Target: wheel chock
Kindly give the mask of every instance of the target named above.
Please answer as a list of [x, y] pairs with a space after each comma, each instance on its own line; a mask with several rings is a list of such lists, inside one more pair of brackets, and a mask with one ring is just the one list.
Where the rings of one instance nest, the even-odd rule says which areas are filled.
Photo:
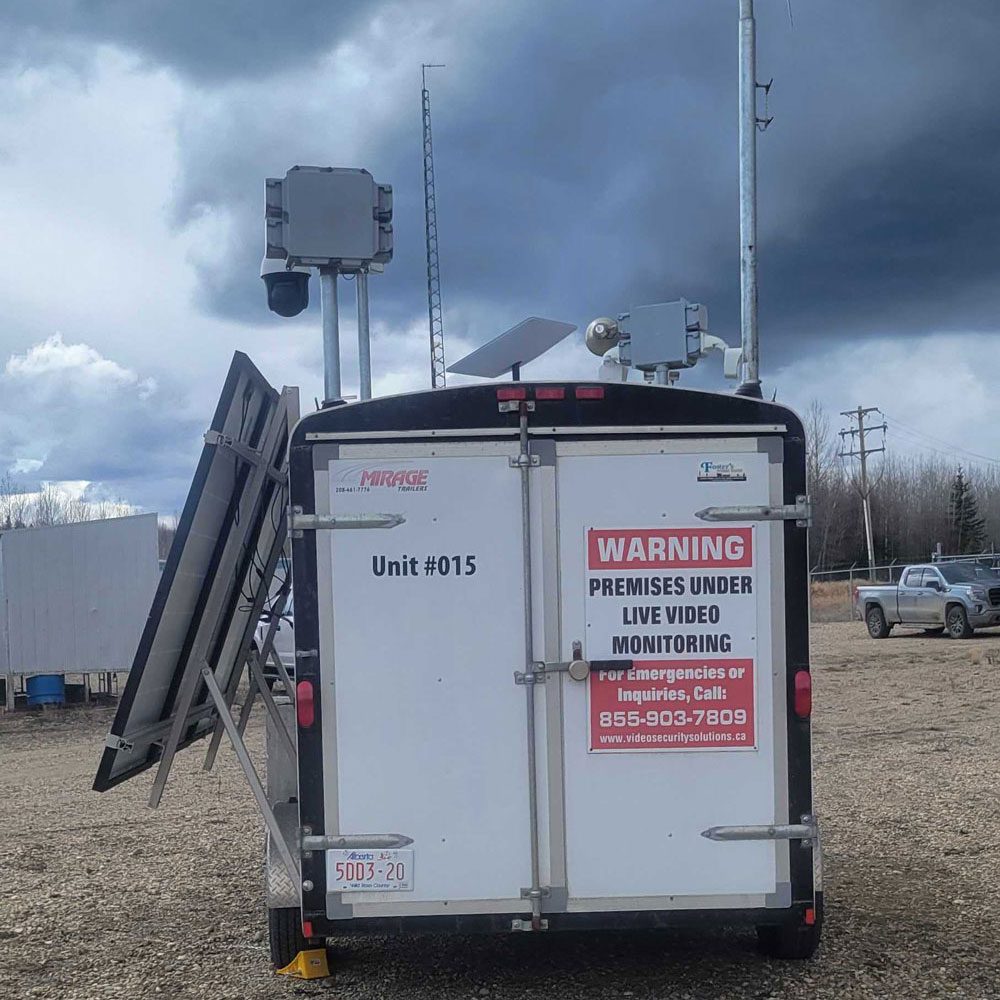
[[292, 962], [280, 969], [276, 970], [277, 974], [303, 979], [314, 979], [326, 977], [330, 975], [325, 947], [300, 951]]

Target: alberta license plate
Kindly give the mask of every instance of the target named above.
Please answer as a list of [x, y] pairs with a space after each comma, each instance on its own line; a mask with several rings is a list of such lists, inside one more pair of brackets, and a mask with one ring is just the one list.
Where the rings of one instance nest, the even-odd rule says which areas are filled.
[[327, 887], [329, 891], [412, 891], [413, 849], [373, 850], [357, 850], [337, 849], [327, 851]]

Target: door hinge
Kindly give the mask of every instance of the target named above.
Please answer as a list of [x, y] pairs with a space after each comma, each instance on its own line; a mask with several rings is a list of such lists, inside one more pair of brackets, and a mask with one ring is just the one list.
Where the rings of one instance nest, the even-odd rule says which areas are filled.
[[806, 495], [797, 495], [795, 504], [768, 505], [714, 506], [704, 508], [695, 512], [695, 516], [704, 521], [774, 521], [795, 520], [798, 527], [810, 527], [812, 520], [812, 502]]

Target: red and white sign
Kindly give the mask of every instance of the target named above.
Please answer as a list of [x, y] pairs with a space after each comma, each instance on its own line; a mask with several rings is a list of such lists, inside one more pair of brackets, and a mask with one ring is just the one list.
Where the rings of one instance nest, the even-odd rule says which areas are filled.
[[594, 752], [689, 750], [744, 750], [756, 748], [756, 678], [757, 601], [753, 527], [592, 529], [587, 530], [587, 654], [590, 661], [619, 661], [623, 666], [594, 666], [589, 679], [589, 751]]
[[698, 659], [694, 660], [653, 660], [638, 662], [629, 670], [594, 670], [590, 676], [590, 750], [699, 749], [745, 748], [754, 746], [754, 665], [751, 659]]

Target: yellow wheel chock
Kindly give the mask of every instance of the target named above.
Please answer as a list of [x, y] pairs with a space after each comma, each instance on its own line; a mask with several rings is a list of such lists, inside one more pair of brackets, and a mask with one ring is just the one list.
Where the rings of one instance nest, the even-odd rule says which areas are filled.
[[278, 975], [285, 975], [302, 979], [314, 979], [326, 977], [330, 975], [325, 947], [300, 951], [292, 962], [280, 969], [276, 970]]

